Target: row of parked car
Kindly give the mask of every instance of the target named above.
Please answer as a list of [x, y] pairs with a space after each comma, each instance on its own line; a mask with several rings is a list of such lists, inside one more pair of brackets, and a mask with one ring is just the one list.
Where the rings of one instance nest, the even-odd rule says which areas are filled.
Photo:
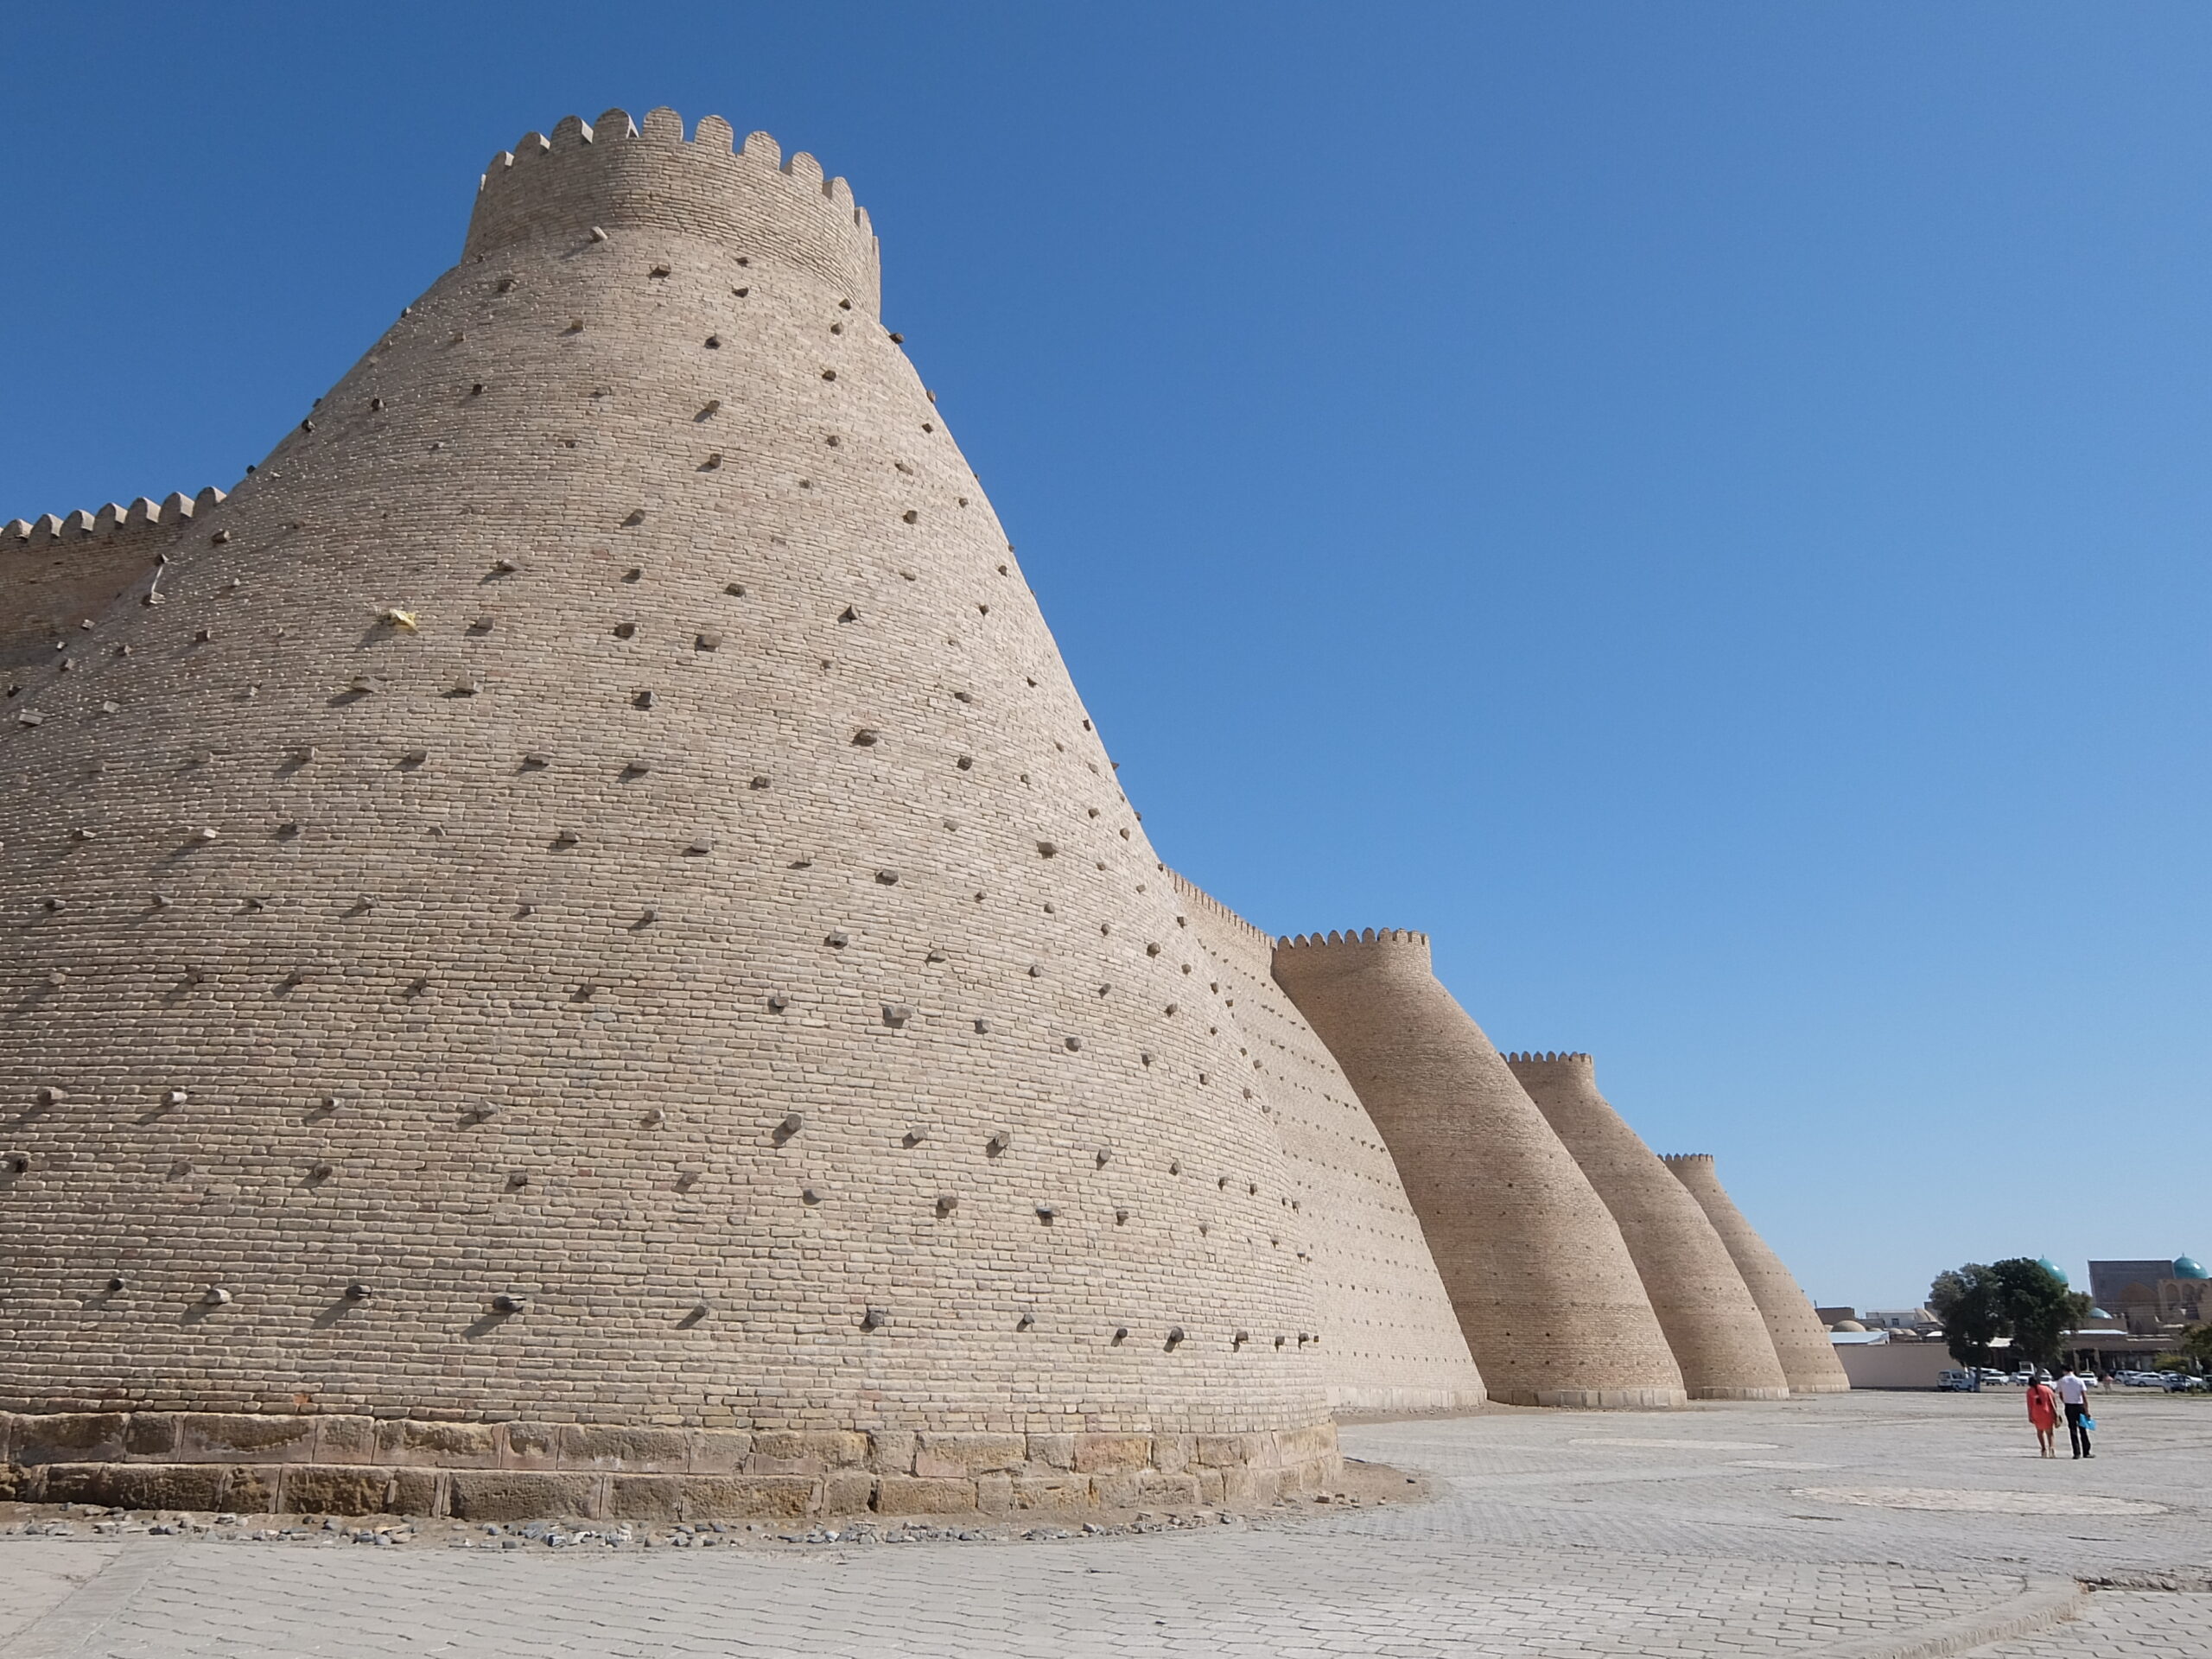
[[2212, 1386], [2205, 1377], [2174, 1371], [2129, 1371], [2114, 1374], [2113, 1381], [2120, 1386], [2160, 1389], [2171, 1392], [2202, 1391]]
[[[2035, 1380], [2038, 1373], [2026, 1369], [2009, 1372], [1995, 1368], [1982, 1367], [1941, 1370], [1937, 1385], [1939, 1391], [1976, 1391], [1989, 1386], [2025, 1386]], [[2204, 1377], [2176, 1371], [2135, 1371], [2114, 1373], [2108, 1381], [2115, 1386], [2159, 1389], [2171, 1392], [2202, 1391], [2212, 1389], [2212, 1382]], [[2099, 1377], [2084, 1374], [2081, 1380], [2088, 1389], [2101, 1386]]]

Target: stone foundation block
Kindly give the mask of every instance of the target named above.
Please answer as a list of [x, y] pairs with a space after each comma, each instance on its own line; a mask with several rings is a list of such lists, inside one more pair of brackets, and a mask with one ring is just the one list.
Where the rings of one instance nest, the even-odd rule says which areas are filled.
[[1079, 1472], [1094, 1473], [1143, 1469], [1150, 1464], [1151, 1441], [1149, 1435], [1122, 1433], [1089, 1433], [1075, 1436], [1071, 1467]]
[[1009, 1497], [1014, 1510], [1074, 1511], [1090, 1509], [1094, 1497], [1091, 1481], [1086, 1477], [1070, 1474], [1057, 1476], [1017, 1476], [1008, 1478]]
[[436, 1422], [410, 1418], [380, 1423], [378, 1438], [378, 1460], [395, 1465], [448, 1468], [496, 1468], [500, 1461], [501, 1442], [499, 1426], [453, 1422]]
[[393, 1490], [389, 1506], [392, 1512], [423, 1516], [435, 1516], [451, 1513], [447, 1500], [446, 1477], [435, 1470], [402, 1469], [395, 1471]]
[[563, 1425], [514, 1421], [499, 1426], [500, 1467], [521, 1470], [552, 1469], [557, 1465], [559, 1439]]
[[1014, 1508], [1013, 1489], [1014, 1477], [1005, 1471], [979, 1474], [976, 1482], [977, 1507], [985, 1514], [1000, 1516], [1009, 1513]]
[[741, 1471], [752, 1449], [753, 1437], [751, 1432], [734, 1429], [705, 1429], [694, 1432], [691, 1437], [689, 1471], [702, 1474], [734, 1474]]
[[918, 1436], [912, 1431], [878, 1430], [869, 1433], [868, 1466], [880, 1473], [912, 1473]]
[[374, 1459], [377, 1426], [374, 1420], [363, 1415], [332, 1415], [321, 1418], [313, 1460], [320, 1464], [368, 1464]]
[[274, 1513], [277, 1509], [284, 1465], [246, 1466], [231, 1466], [223, 1491], [221, 1508], [242, 1513]]
[[450, 1511], [454, 1516], [473, 1521], [516, 1521], [563, 1516], [590, 1516], [596, 1508], [600, 1482], [594, 1476], [505, 1471], [460, 1471], [450, 1476]]
[[868, 1452], [867, 1435], [851, 1431], [776, 1431], [755, 1433], [744, 1468], [747, 1475], [819, 1475], [833, 1468], [861, 1466]]
[[173, 1459], [186, 1414], [159, 1412], [139, 1412], [130, 1414], [124, 1438], [124, 1454], [127, 1459]]
[[1100, 1506], [1115, 1509], [1135, 1508], [1138, 1504], [1143, 1478], [1135, 1471], [1096, 1475], [1090, 1478], [1096, 1501]]
[[906, 1515], [964, 1512], [977, 1509], [976, 1484], [972, 1479], [931, 1478], [885, 1475], [877, 1478], [874, 1508], [880, 1515]]
[[385, 1512], [394, 1495], [394, 1471], [382, 1466], [309, 1465], [287, 1468], [283, 1486], [283, 1509], [289, 1513], [359, 1516]]
[[804, 1477], [693, 1476], [680, 1481], [683, 1512], [690, 1517], [706, 1519], [795, 1519], [806, 1515], [815, 1495], [816, 1481]]
[[1138, 1476], [1137, 1503], [1147, 1507], [1177, 1508], [1186, 1509], [1197, 1507], [1200, 1501], [1200, 1484], [1195, 1475], [1154, 1473]]
[[1240, 1467], [1216, 1472], [1223, 1486], [1222, 1503], [1235, 1509], [1258, 1509], [1273, 1504], [1281, 1496], [1282, 1487], [1280, 1471]]
[[1075, 1468], [1076, 1436], [1071, 1433], [1032, 1433], [1026, 1436], [1028, 1462], [1058, 1471]]
[[822, 1478], [818, 1508], [823, 1514], [862, 1514], [872, 1507], [877, 1477], [866, 1470], [842, 1470], [832, 1471]]
[[1152, 1440], [1152, 1466], [1162, 1473], [1174, 1474], [1182, 1472], [1192, 1464], [1196, 1453], [1196, 1436], [1184, 1434], [1155, 1434]]
[[626, 1469], [661, 1472], [684, 1472], [689, 1462], [691, 1446], [690, 1436], [682, 1429], [568, 1424], [561, 1428], [556, 1443], [560, 1467], [574, 1469]]
[[238, 1414], [192, 1413], [179, 1415], [171, 1456], [176, 1461], [236, 1461], [247, 1457], [258, 1463], [312, 1461], [318, 1420], [310, 1416]]
[[1008, 1471], [1027, 1462], [1026, 1438], [1020, 1434], [972, 1433], [925, 1433], [919, 1436], [912, 1471], [918, 1477], [969, 1478], [986, 1471]]
[[1209, 1507], [1223, 1507], [1228, 1503], [1225, 1474], [1221, 1470], [1202, 1470], [1196, 1471], [1194, 1477], [1198, 1485], [1200, 1504]]
[[220, 1510], [226, 1508], [225, 1495], [229, 1471], [219, 1465], [51, 1464], [38, 1471], [44, 1478], [34, 1484], [31, 1494], [36, 1501], [52, 1503], [84, 1503], [137, 1510]]
[[128, 1417], [124, 1414], [59, 1413], [27, 1414], [18, 1420], [14, 1461], [28, 1465], [57, 1463], [91, 1464], [119, 1461], [124, 1455]]
[[671, 1522], [683, 1518], [683, 1483], [679, 1478], [665, 1475], [616, 1475], [610, 1479], [606, 1514], [609, 1519], [658, 1522]]

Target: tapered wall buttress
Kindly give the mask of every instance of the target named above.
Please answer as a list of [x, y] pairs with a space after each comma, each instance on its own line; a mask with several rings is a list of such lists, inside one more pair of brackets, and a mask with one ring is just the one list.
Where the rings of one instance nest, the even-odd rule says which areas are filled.
[[1693, 1398], [1770, 1399], [1788, 1397], [1789, 1385], [1764, 1319], [1725, 1244], [1702, 1209], [1597, 1090], [1592, 1061], [1587, 1054], [1508, 1055], [1510, 1069], [1595, 1186], [1616, 1219]]
[[1240, 1097], [1258, 1102], [1282, 1144], [1294, 1187], [1277, 1215], [1282, 1237], [1313, 1275], [1321, 1367], [1332, 1406], [1358, 1410], [1465, 1409], [1483, 1404], [1485, 1390], [1414, 1211], [1381, 1135], [1332, 1054], [1272, 976], [1273, 938], [1179, 876], [1191, 938], [1204, 953], [1190, 982], [1192, 1006], [1238, 1034]]
[[[1183, 901], [1146, 839], [982, 489], [878, 307], [875, 242], [848, 190], [808, 156], [660, 111], [531, 135], [486, 174], [462, 263], [435, 281], [227, 499], [89, 538], [137, 577], [41, 587], [67, 648], [29, 654], [0, 735], [0, 1430], [7, 1462], [49, 1471], [16, 1492], [194, 1508], [448, 1506], [455, 1512], [777, 1513], [1047, 1503], [1259, 1497], [1329, 1476], [1335, 1453], [1312, 1274], [1283, 1220], [1299, 1191], [1233, 1028], [1199, 1012]], [[0, 546], [0, 582], [50, 576], [47, 557]]]
[[1719, 1182], [1711, 1154], [1664, 1154], [1662, 1160], [1699, 1203], [1727, 1249], [1763, 1317], [1792, 1393], [1819, 1394], [1847, 1391], [1851, 1384], [1827, 1332], [1794, 1275], [1746, 1219]]
[[1480, 1029], [1433, 976], [1425, 935], [1376, 931], [1282, 940], [1274, 954], [1274, 976], [1332, 1053], [1387, 1143], [1491, 1396], [1511, 1404], [1667, 1408], [1684, 1402], [1684, 1384], [1618, 1228], [1605, 1205]]

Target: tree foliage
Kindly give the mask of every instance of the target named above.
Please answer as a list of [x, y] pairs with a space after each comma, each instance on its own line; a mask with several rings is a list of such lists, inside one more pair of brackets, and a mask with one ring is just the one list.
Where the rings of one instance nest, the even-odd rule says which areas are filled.
[[1988, 1365], [1993, 1351], [1991, 1343], [2004, 1332], [1994, 1302], [1994, 1289], [1988, 1266], [1971, 1263], [1940, 1273], [1932, 1282], [1926, 1305], [1942, 1325], [1950, 1356], [1962, 1366], [1977, 1367]]
[[2036, 1259], [2006, 1258], [1991, 1264], [1971, 1263], [1939, 1274], [1932, 1284], [1927, 1305], [1943, 1324], [1948, 1351], [1963, 1366], [1989, 1365], [1996, 1338], [2009, 1337], [2014, 1360], [2047, 1368], [2056, 1365], [2066, 1337], [2091, 1311], [2090, 1298], [2069, 1290], [2063, 1280]]
[[2208, 1370], [2212, 1370], [2212, 1321], [2190, 1327], [2182, 1336], [2181, 1347], [2184, 1354]]

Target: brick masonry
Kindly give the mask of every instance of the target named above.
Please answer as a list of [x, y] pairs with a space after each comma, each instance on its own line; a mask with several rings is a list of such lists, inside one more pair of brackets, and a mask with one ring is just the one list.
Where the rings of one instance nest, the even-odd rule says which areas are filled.
[[1312, 1274], [1300, 1261], [1291, 1168], [1231, 1031], [1208, 1019], [1187, 906], [1144, 837], [985, 496], [876, 308], [876, 245], [843, 186], [766, 140], [660, 111], [527, 139], [487, 174], [461, 264], [434, 283], [231, 496], [172, 524], [156, 605], [131, 585], [13, 676], [0, 741], [0, 912], [7, 928], [0, 1093], [11, 1165], [0, 1173], [0, 1403], [35, 1409], [408, 1414], [772, 1433], [1252, 1435], [1325, 1466], [1329, 1388]]
[[1679, 1404], [1682, 1384], [1605, 1206], [1409, 937], [1281, 945], [1166, 869], [1147, 842], [988, 503], [880, 310], [877, 243], [845, 184], [762, 135], [620, 111], [529, 137], [486, 170], [460, 264], [435, 283], [238, 488], [7, 524], [0, 546], [0, 1355], [9, 1491], [109, 1502], [652, 1516], [1262, 1502], [1334, 1478], [1332, 1410], [1466, 1408], [1486, 1396], [1561, 1404]]
[[1699, 1203], [1726, 1249], [1760, 1312], [1792, 1393], [1815, 1394], [1846, 1391], [1851, 1385], [1825, 1329], [1794, 1276], [1745, 1217], [1719, 1183], [1712, 1154], [1667, 1154], [1661, 1160]]
[[1703, 1209], [1597, 1090], [1591, 1056], [1582, 1053], [1508, 1054], [1512, 1072], [1590, 1179], [1616, 1220], [1693, 1398], [1774, 1400], [1788, 1397], [1789, 1385], [1762, 1316], [1733, 1260]]
[[1425, 934], [1375, 930], [1283, 940], [1274, 955], [1274, 976], [1335, 1056], [1381, 1132], [1420, 1217], [1460, 1325], [1492, 1396], [1516, 1404], [1663, 1407], [1683, 1403], [1681, 1378], [1613, 1217], [1479, 1027], [1433, 976]]

